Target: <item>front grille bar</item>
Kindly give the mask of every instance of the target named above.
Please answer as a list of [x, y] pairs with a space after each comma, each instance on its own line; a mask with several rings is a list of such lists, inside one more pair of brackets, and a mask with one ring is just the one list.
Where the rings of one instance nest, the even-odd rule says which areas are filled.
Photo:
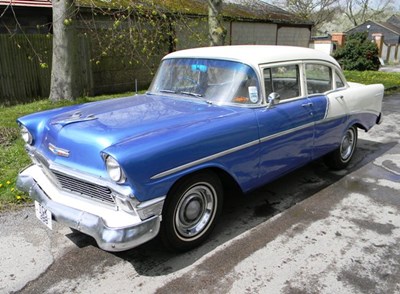
[[112, 197], [112, 192], [110, 188], [91, 183], [74, 178], [54, 170], [50, 170], [56, 177], [61, 186], [62, 189], [72, 192], [81, 196], [107, 204], [115, 205], [115, 200], [113, 196]]

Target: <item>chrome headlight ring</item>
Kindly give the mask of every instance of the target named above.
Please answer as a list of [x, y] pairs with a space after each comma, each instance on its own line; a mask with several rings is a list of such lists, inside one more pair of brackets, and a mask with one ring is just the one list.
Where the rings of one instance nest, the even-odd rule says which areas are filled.
[[31, 133], [29, 131], [24, 125], [20, 125], [20, 133], [22, 138], [26, 144], [32, 145], [33, 143], [33, 137]]
[[126, 177], [121, 167], [117, 161], [111, 156], [110, 155], [106, 155], [105, 159], [105, 163], [107, 171], [108, 174], [111, 179], [112, 180], [117, 183], [124, 183], [126, 179]]

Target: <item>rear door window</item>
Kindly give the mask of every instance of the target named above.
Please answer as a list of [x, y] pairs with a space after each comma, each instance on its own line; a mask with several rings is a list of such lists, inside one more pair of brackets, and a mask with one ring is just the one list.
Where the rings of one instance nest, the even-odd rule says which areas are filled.
[[307, 89], [309, 95], [323, 93], [329, 91], [333, 89], [332, 76], [332, 71], [330, 66], [319, 64], [310, 64], [305, 65]]

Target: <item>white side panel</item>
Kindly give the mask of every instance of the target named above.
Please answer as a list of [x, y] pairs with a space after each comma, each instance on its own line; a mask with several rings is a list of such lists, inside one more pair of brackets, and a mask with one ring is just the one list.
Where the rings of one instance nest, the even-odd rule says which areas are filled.
[[377, 115], [381, 113], [384, 88], [382, 84], [365, 85], [349, 83], [350, 87], [346, 89], [333, 92], [328, 94], [328, 109], [326, 118], [333, 118], [344, 114], [367, 113], [371, 113]]

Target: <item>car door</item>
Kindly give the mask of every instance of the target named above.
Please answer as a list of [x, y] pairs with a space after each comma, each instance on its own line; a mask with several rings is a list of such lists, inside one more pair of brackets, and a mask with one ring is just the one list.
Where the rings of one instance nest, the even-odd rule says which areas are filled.
[[270, 93], [279, 93], [281, 102], [271, 107], [261, 108], [256, 110], [259, 127], [260, 145], [260, 179], [267, 182], [308, 162], [312, 156], [314, 129], [314, 124], [315, 120], [313, 110], [313, 102], [308, 99], [304, 93], [301, 71], [301, 63], [296, 64], [286, 64], [268, 67], [263, 68], [263, 73], [265, 92], [267, 97]]
[[336, 70], [333, 69], [330, 65], [319, 62], [308, 62], [304, 65], [307, 93], [308, 97], [314, 106], [320, 104], [321, 109], [319, 115], [315, 114], [316, 121], [314, 141], [313, 158], [317, 158], [333, 150], [339, 143], [343, 133], [347, 126], [348, 115], [349, 111], [346, 101], [345, 83]]

